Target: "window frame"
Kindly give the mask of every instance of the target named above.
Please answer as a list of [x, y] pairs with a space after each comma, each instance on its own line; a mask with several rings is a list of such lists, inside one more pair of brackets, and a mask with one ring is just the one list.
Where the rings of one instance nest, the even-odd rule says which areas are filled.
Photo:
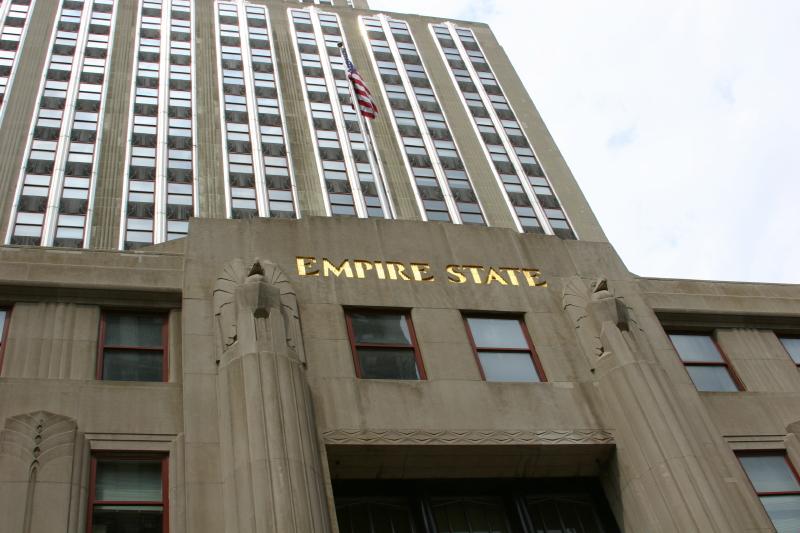
[[473, 354], [481, 376], [482, 381], [494, 383], [528, 383], [530, 382], [498, 381], [491, 381], [487, 380], [479, 355], [479, 351], [519, 353], [525, 350], [514, 348], [477, 347], [474, 337], [468, 322], [468, 318], [486, 318], [510, 320], [516, 321], [520, 327], [528, 347], [528, 351], [531, 358], [540, 383], [547, 383], [547, 376], [542, 365], [534, 344], [528, 330], [524, 315], [514, 314], [480, 313], [472, 312], [462, 312], [462, 319]]
[[[88, 498], [87, 525], [87, 533], [92, 533], [93, 525], [93, 513], [95, 505], [117, 505], [121, 506], [148, 505], [161, 505], [163, 509], [162, 514], [162, 533], [169, 533], [169, 454], [162, 452], [128, 451], [93, 451], [90, 457], [90, 474]], [[161, 466], [162, 499], [158, 502], [148, 501], [124, 501], [96, 500], [96, 477], [98, 460], [105, 460], [121, 461], [159, 461]]]
[[[99, 381], [119, 381], [131, 383], [165, 383], [169, 382], [169, 311], [159, 311], [128, 309], [112, 309], [101, 311], [98, 341], [98, 348], [95, 379]], [[163, 355], [162, 366], [162, 379], [159, 381], [139, 381], [117, 380], [108, 380], [103, 378], [103, 373], [105, 358], [105, 349], [110, 349], [127, 350], [150, 351], [154, 352], [161, 351]], [[162, 323], [161, 334], [162, 344], [160, 348], [143, 347], [122, 345], [107, 345], [105, 341], [106, 333], [106, 319], [108, 315], [149, 315], [162, 317]]]
[[[783, 339], [800, 339], [800, 335], [796, 334], [783, 334], [778, 332], [774, 332], [780, 343], [782, 348], [786, 353], [790, 361], [794, 364], [800, 369], [800, 361], [796, 361], [786, 346], [783, 342]], [[0, 357], [2, 355], [0, 352]]]
[[[422, 358], [418, 340], [414, 328], [410, 309], [379, 308], [361, 307], [346, 307], [344, 309], [348, 338], [354, 363], [356, 379], [375, 379], [383, 381], [426, 381], [428, 378]], [[360, 359], [358, 353], [358, 347], [370, 349], [401, 349], [405, 350], [413, 349], [418, 376], [418, 380], [410, 380], [397, 378], [385, 379], [363, 377]], [[405, 317], [412, 345], [368, 343], [357, 343], [352, 322], [352, 313], [366, 313], [376, 315], [401, 315]]]
[[12, 313], [12, 306], [0, 306], [0, 311], [5, 311], [5, 317], [3, 325], [0, 329], [0, 377], [2, 377], [2, 373], [4, 360], [4, 355], [8, 339], [8, 334], [10, 321]]
[[[731, 362], [717, 340], [715, 330], [709, 331], [699, 331], [664, 329], [671, 346], [677, 355], [686, 372], [695, 388], [699, 393], [712, 392], [745, 392], [747, 389], [735, 370]], [[672, 335], [680, 335], [707, 336], [712, 342], [720, 356], [722, 363], [697, 361], [686, 362], [672, 340]], [[701, 391], [697, 386], [687, 368], [689, 366], [722, 367], [726, 369], [737, 389], [736, 391]]]
[[[744, 475], [758, 499], [768, 517], [769, 515], [762, 501], [762, 497], [779, 496], [800, 496], [800, 489], [793, 491], [766, 492], [760, 493], [756, 488], [747, 471], [741, 461], [741, 457], [768, 456], [779, 456], [783, 458], [790, 472], [794, 477], [796, 481], [800, 484], [800, 474], [790, 459], [786, 449], [756, 449], [754, 450], [734, 450], [737, 461]], [[772, 520], [770, 517], [770, 523], [772, 524]]]

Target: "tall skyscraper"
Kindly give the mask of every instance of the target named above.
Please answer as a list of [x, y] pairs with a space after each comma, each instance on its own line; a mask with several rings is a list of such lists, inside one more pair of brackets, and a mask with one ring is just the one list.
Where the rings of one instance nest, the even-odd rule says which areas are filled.
[[3, 0], [0, 6], [0, 362], [0, 532], [181, 533], [451, 533], [800, 531], [800, 290], [797, 286], [643, 278], [628, 271], [608, 241], [495, 36], [485, 24], [369, 10], [365, 0]]

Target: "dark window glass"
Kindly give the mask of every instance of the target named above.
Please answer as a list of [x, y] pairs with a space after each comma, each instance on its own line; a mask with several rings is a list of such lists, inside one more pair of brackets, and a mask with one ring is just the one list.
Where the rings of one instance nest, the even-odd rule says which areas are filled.
[[8, 326], [9, 311], [6, 309], [0, 309], [0, 376], [2, 373], [2, 367], [4, 350], [6, 342], [6, 338]]
[[103, 316], [101, 355], [97, 379], [123, 381], [166, 381], [166, 316], [159, 314], [107, 313]]
[[775, 528], [778, 533], [795, 533], [800, 530], [800, 483], [796, 472], [783, 452], [760, 452], [758, 453], [743, 453], [738, 456], [741, 463]]
[[679, 356], [698, 391], [711, 392], [734, 392], [742, 389], [737, 381], [730, 368], [728, 363], [712, 338], [710, 334], [690, 334], [670, 333], [669, 336]]
[[348, 329], [355, 361], [357, 376], [361, 378], [378, 379], [398, 379], [411, 380], [424, 379], [425, 377], [410, 318], [407, 313], [360, 311], [347, 312]]
[[494, 480], [402, 480], [370, 481], [334, 481], [334, 495], [339, 531], [350, 533], [614, 533], [618, 531], [599, 487], [591, 481], [584, 479], [566, 478], [558, 481], [534, 480], [517, 480], [513, 482]]
[[800, 365], [800, 337], [792, 337], [781, 336], [779, 339], [787, 352], [796, 365]]
[[109, 457], [93, 457], [90, 503], [91, 524], [90, 531], [110, 533], [161, 533], [167, 530], [165, 522], [166, 492], [164, 472], [167, 460], [163, 458], [133, 459]]
[[520, 318], [488, 317], [479, 317], [467, 316], [465, 321], [469, 338], [479, 363], [482, 375], [486, 381], [525, 382], [538, 382], [543, 380], [541, 367], [526, 332], [524, 323]]

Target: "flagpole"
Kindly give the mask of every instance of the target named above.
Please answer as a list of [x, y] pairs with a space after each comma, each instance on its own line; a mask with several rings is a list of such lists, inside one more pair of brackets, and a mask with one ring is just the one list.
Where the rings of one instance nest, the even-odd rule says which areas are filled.
[[[376, 181], [375, 184], [380, 196], [382, 190], [382, 200], [383, 208], [385, 212], [384, 217], [390, 219], [390, 207], [388, 199], [388, 191], [384, 190], [385, 180], [383, 180], [382, 171], [377, 163], [377, 156], [374, 149], [368, 127], [361, 113], [360, 107], [357, 103], [358, 100], [353, 82], [348, 76], [351, 100], [351, 105], [355, 111], [364, 140], [370, 166]], [[342, 41], [336, 45], [340, 48], [345, 64], [345, 69], [349, 60], [349, 55]], [[364, 198], [363, 190], [360, 187], [361, 183], [358, 177], [358, 170], [356, 167], [357, 179], [362, 200], [365, 210], [365, 214], [368, 217], [367, 211], [368, 207]]]

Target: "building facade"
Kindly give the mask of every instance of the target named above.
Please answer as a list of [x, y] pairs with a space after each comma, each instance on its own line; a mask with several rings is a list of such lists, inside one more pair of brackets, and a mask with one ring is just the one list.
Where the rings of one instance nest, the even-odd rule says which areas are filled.
[[[800, 290], [798, 286], [642, 278], [629, 272], [609, 243], [518, 77], [489, 28], [482, 24], [368, 10], [366, 1], [196, 0], [4, 0], [0, 8], [0, 324], [0, 532], [350, 533], [729, 532], [800, 532]], [[375, 121], [357, 115], [340, 43], [347, 49], [379, 108]]]

